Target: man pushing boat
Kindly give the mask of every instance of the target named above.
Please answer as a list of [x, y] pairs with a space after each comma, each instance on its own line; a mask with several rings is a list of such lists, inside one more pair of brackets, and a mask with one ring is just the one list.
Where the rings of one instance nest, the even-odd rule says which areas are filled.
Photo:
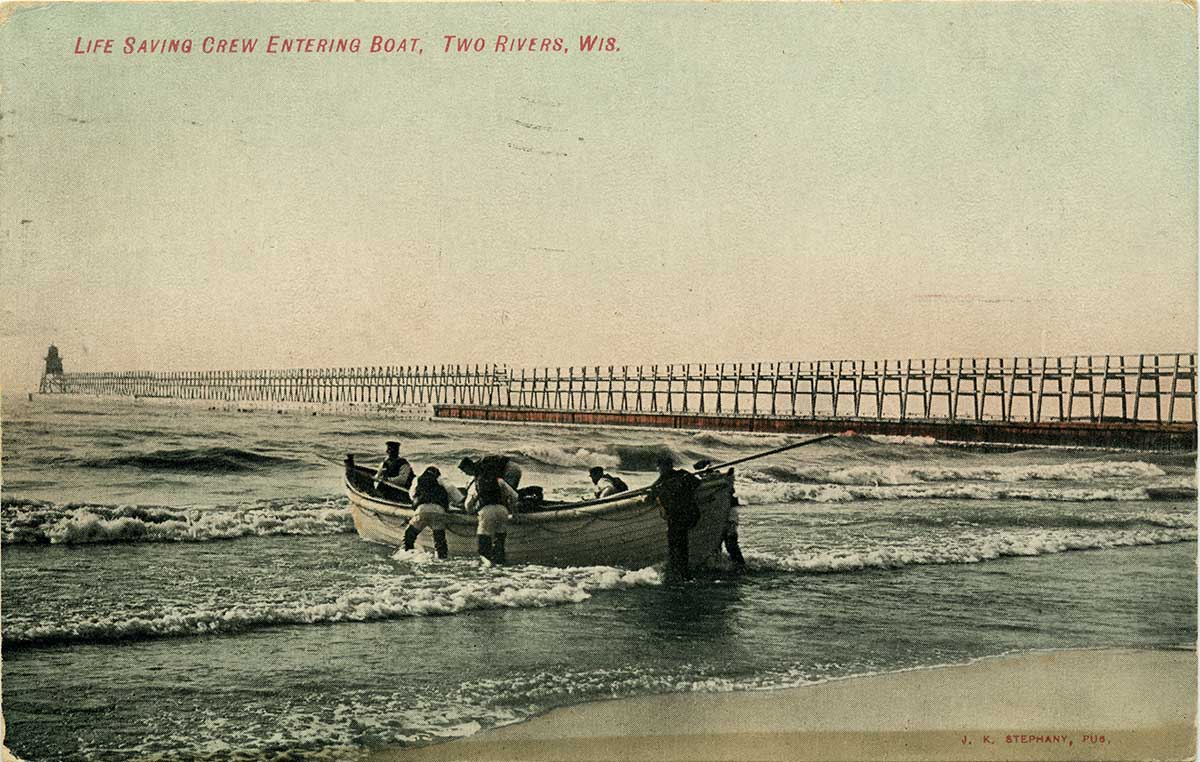
[[675, 468], [674, 460], [669, 456], [659, 456], [656, 462], [659, 477], [649, 489], [648, 501], [658, 504], [660, 515], [667, 521], [668, 562], [667, 577], [686, 581], [692, 579], [689, 564], [688, 533], [700, 520], [700, 512], [696, 499], [696, 490], [700, 483], [699, 477], [687, 471]]
[[518, 490], [522, 476], [522, 470], [514, 460], [507, 456], [494, 454], [484, 456], [477, 460], [465, 457], [460, 462], [458, 467], [464, 473], [477, 480], [482, 477], [503, 479], [514, 491]]
[[435, 466], [429, 466], [416, 481], [416, 485], [412, 492], [412, 503], [416, 509], [414, 515], [409, 519], [404, 538], [404, 550], [413, 550], [418, 535], [426, 528], [432, 529], [436, 557], [445, 560], [448, 556], [448, 546], [446, 537], [447, 513], [451, 505], [461, 506], [465, 500], [461, 490], [449, 483]]
[[478, 555], [486, 562], [492, 564], [502, 564], [506, 562], [506, 540], [510, 514], [518, 511], [519, 495], [503, 478], [485, 470], [478, 475], [469, 487], [464, 506], [468, 513], [477, 515], [477, 537]]

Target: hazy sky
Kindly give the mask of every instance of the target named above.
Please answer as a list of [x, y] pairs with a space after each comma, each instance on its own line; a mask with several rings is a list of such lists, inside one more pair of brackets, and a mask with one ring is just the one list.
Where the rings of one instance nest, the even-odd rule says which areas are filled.
[[[8, 394], [35, 386], [47, 344], [58, 343], [69, 370], [172, 369], [497, 362], [514, 365], [1195, 350], [1196, 344], [1197, 39], [1195, 10], [1181, 3], [650, 5], [50, 5], [14, 12], [0, 28], [0, 383]], [[295, 37], [421, 36], [424, 54], [266, 54], [271, 34]], [[569, 53], [444, 54], [442, 35], [485, 36], [490, 50], [497, 35], [562, 37]], [[190, 55], [123, 55], [127, 37], [192, 39]], [[259, 38], [252, 55], [204, 55], [199, 44], [207, 35]], [[620, 51], [587, 54], [576, 51], [580, 34], [614, 35]], [[79, 37], [115, 39], [111, 55], [75, 55]]]

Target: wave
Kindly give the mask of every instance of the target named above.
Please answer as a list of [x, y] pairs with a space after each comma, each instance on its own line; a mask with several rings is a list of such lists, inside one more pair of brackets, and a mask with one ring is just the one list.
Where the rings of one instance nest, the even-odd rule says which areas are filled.
[[291, 458], [261, 453], [229, 446], [210, 446], [212, 447], [159, 449], [144, 453], [129, 453], [78, 459], [70, 459], [69, 463], [75, 467], [93, 469], [122, 468], [134, 468], [145, 471], [165, 471], [189, 473], [234, 473], [260, 470], [268, 467], [299, 466], [301, 461]]
[[363, 585], [325, 600], [288, 605], [273, 601], [238, 604], [223, 608], [170, 608], [150, 614], [116, 614], [51, 624], [35, 624], [13, 619], [4, 622], [3, 641], [5, 648], [84, 643], [103, 643], [243, 632], [273, 626], [375, 621], [420, 616], [441, 616], [483, 609], [538, 608], [577, 603], [588, 600], [594, 592], [660, 584], [660, 575], [653, 567], [632, 571], [610, 567], [581, 567], [562, 569], [532, 566], [484, 570], [474, 560], [422, 564], [421, 574], [374, 575]]
[[887, 435], [865, 435], [866, 439], [876, 443], [892, 445], [896, 444], [918, 446], [923, 447], [936, 446], [940, 444], [939, 440], [929, 436]]
[[[961, 515], [904, 515], [903, 522], [906, 526], [955, 527], [1022, 528], [1108, 530], [1135, 530], [1148, 528], [1196, 529], [1197, 521], [1194, 513], [1133, 512], [1090, 511], [1086, 513], [1079, 513], [1032, 510], [1008, 511], [995, 511], [977, 512], [967, 518]], [[860, 522], [856, 521], [832, 522], [838, 525], [850, 525]]]
[[874, 486], [891, 485], [907, 485], [937, 482], [998, 482], [1059, 481], [1094, 482], [1106, 479], [1147, 479], [1165, 476], [1166, 472], [1159, 466], [1141, 461], [1093, 461], [1074, 463], [979, 466], [944, 466], [925, 464], [841, 466], [818, 464], [795, 466], [769, 466], [745, 469], [739, 474], [743, 479], [766, 483], [772, 482]]
[[[633, 445], [616, 444], [595, 448], [573, 445], [546, 444], [542, 445], [528, 445], [506, 451], [520, 464], [534, 463], [557, 468], [585, 470], [593, 466], [599, 466], [626, 471], [655, 471], [657, 458], [664, 456], [672, 458], [677, 464], [689, 466], [702, 455], [689, 450], [676, 450], [665, 444]], [[480, 451], [461, 450], [437, 454], [436, 459], [455, 463], [460, 457], [479, 457]]]
[[1154, 529], [1141, 531], [1078, 534], [1067, 531], [1033, 532], [988, 538], [978, 543], [965, 543], [957, 546], [948, 544], [938, 548], [886, 548], [858, 551], [797, 552], [785, 555], [750, 552], [746, 554], [750, 567], [755, 570], [816, 573], [839, 573], [878, 569], [882, 570], [927, 565], [970, 564], [1005, 558], [1041, 556], [1076, 551], [1171, 544], [1197, 541], [1196, 529]]
[[329, 436], [361, 439], [367, 437], [379, 437], [381, 451], [380, 456], [382, 458], [382, 443], [386, 440], [407, 441], [443, 440], [453, 438], [452, 434], [438, 432], [434, 430], [422, 431], [415, 431], [395, 428], [394, 424], [390, 424], [386, 422], [377, 422], [373, 425], [365, 425], [354, 427], [331, 427], [323, 430], [322, 435]]
[[803, 437], [787, 437], [778, 435], [726, 432], [703, 431], [696, 433], [689, 437], [689, 442], [698, 446], [707, 447], [715, 446], [760, 449], [778, 447], [791, 443], [801, 441]]
[[[1069, 508], [1063, 511], [1033, 509], [976, 511], [967, 517], [956, 512], [943, 515], [906, 514], [897, 520], [910, 527], [921, 526], [950, 529], [986, 528], [990, 531], [1016, 529], [1060, 530], [1144, 530], [1148, 528], [1197, 529], [1196, 518], [1192, 512], [1183, 513], [1126, 511], [1116, 512], [1109, 509], [1074, 512]], [[845, 526], [861, 523], [861, 516], [850, 520], [832, 521], [832, 525]]]
[[180, 431], [162, 428], [129, 427], [131, 428], [117, 428], [95, 429], [97, 436], [104, 436], [114, 441], [125, 442], [143, 442], [151, 438], [159, 437], [181, 439], [205, 439], [216, 440], [234, 438], [241, 435], [233, 431], [208, 429], [201, 431]]
[[77, 417], [81, 416], [102, 417], [107, 417], [122, 416], [126, 415], [125, 410], [98, 408], [81, 408], [59, 407], [49, 409], [50, 414]]
[[585, 698], [590, 700], [616, 698], [641, 695], [687, 692], [728, 692], [740, 689], [760, 688], [771, 684], [768, 678], [737, 678], [709, 675], [689, 663], [674, 670], [620, 665], [604, 669], [581, 670], [559, 669], [512, 675], [501, 678], [475, 681], [460, 686], [456, 698], [463, 703], [484, 703], [495, 696], [519, 696], [521, 701], [542, 705], [553, 705]]
[[766, 484], [750, 482], [738, 484], [737, 493], [742, 503], [749, 505], [758, 505], [792, 503], [843, 503], [857, 501], [930, 499], [1049, 501], [1055, 502], [1132, 501], [1150, 500], [1145, 487], [1028, 487], [983, 483], [877, 486], [853, 486], [830, 484]]
[[513, 454], [518, 459], [528, 459], [543, 464], [558, 467], [586, 470], [593, 466], [601, 466], [607, 468], [618, 468], [621, 464], [621, 458], [606, 452], [596, 452], [583, 447], [545, 445], [524, 447]]
[[687, 465], [700, 455], [687, 450], [677, 451], [666, 445], [656, 444], [649, 445], [615, 445], [608, 448], [619, 458], [618, 467], [627, 471], [655, 471], [657, 460], [661, 457], [669, 457], [679, 465]]
[[129, 505], [73, 504], [63, 505], [31, 500], [5, 500], [0, 525], [0, 541], [4, 544], [79, 544], [145, 542], [201, 542], [254, 536], [339, 534], [353, 532], [354, 528], [344, 498], [320, 498], [266, 501], [230, 508], [185, 508]]

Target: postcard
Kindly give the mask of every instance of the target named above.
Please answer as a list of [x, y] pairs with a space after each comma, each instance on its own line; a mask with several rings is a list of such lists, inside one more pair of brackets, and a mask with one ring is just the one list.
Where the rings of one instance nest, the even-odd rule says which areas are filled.
[[0, 6], [0, 386], [3, 696], [5, 757], [40, 762], [140, 760], [1044, 760], [1193, 759], [1196, 751], [1197, 26], [1195, 4], [1166, 2], [970, 3], [10, 3]]

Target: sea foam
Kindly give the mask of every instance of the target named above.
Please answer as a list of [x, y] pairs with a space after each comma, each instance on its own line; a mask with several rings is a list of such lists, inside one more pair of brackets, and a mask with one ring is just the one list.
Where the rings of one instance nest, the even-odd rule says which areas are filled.
[[748, 483], [738, 485], [737, 492], [742, 503], [747, 505], [793, 503], [842, 503], [860, 501], [879, 501], [925, 499], [1050, 501], [1054, 502], [1139, 501], [1150, 499], [1144, 487], [1025, 487], [1013, 485], [978, 483], [944, 484], [937, 485], [923, 484], [884, 486], [849, 486], [833, 484], [774, 484]]
[[165, 605], [151, 611], [111, 612], [98, 616], [67, 614], [64, 620], [51, 623], [28, 622], [15, 615], [4, 622], [5, 647], [89, 642], [96, 643], [243, 632], [268, 626], [372, 621], [419, 616], [442, 616], [477, 610], [507, 608], [541, 608], [587, 601], [595, 592], [661, 584], [657, 569], [626, 570], [613, 567], [579, 567], [562, 569], [536, 566], [481, 569], [473, 559], [434, 564], [417, 574], [406, 573], [403, 567], [392, 575], [374, 574], [357, 587], [295, 602], [262, 598], [235, 603], [226, 607], [208, 605], [195, 607]]
[[767, 483], [776, 482], [800, 482], [868, 486], [977, 481], [996, 482], [1056, 481], [1092, 483], [1101, 480], [1124, 479], [1148, 479], [1165, 476], [1165, 471], [1157, 465], [1140, 461], [1086, 461], [1074, 463], [968, 466], [944, 466], [929, 464], [860, 465], [848, 466], [820, 464], [750, 467], [739, 473], [744, 480]]
[[0, 536], [4, 544], [75, 544], [141, 542], [201, 542], [253, 536], [341, 534], [355, 531], [345, 498], [318, 498], [258, 501], [244, 506], [183, 508], [159, 506], [82, 504], [66, 504], [27, 500], [6, 501], [3, 506]]
[[995, 536], [985, 536], [976, 541], [960, 538], [946, 540], [937, 547], [897, 546], [858, 550], [806, 550], [783, 554], [750, 552], [746, 554], [750, 567], [761, 570], [819, 573], [838, 573], [928, 565], [972, 564], [1004, 558], [1041, 556], [1076, 551], [1159, 545], [1195, 541], [1197, 537], [1196, 529], [1164, 529], [1119, 532], [1075, 532], [1067, 530], [1052, 530], [1002, 533]]

